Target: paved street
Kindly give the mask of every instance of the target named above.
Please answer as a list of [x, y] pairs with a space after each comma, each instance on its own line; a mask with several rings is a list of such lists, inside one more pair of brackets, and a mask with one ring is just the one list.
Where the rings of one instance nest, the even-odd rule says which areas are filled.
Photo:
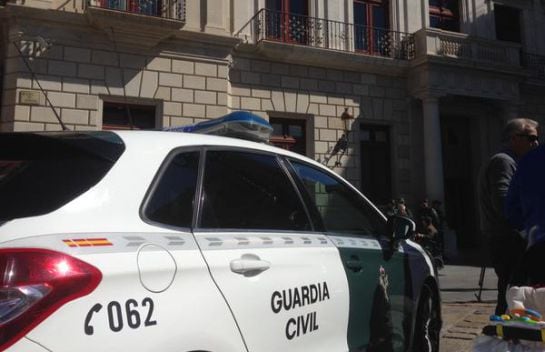
[[491, 267], [486, 269], [481, 301], [477, 302], [478, 284], [481, 269], [477, 260], [457, 258], [459, 259], [451, 265], [447, 265], [439, 273], [442, 299], [443, 327], [441, 335], [441, 352], [467, 352], [472, 351], [472, 343], [475, 337], [479, 335], [483, 326], [487, 324], [488, 318], [493, 312], [497, 295], [496, 286], [496, 277]]
[[471, 302], [467, 303], [443, 303], [443, 327], [441, 335], [441, 352], [468, 352], [472, 351], [473, 340], [480, 334], [483, 326], [487, 324], [489, 316], [494, 309], [496, 303], [484, 303]]

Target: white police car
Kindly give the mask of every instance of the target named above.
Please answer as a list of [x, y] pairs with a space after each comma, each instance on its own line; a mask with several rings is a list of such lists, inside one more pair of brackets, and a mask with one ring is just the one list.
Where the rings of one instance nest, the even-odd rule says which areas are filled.
[[278, 148], [237, 139], [186, 133], [126, 131], [122, 132], [12, 133], [0, 135], [0, 351], [159, 351], [163, 352], [320, 351], [438, 351], [441, 321], [437, 280], [430, 260], [420, 246], [407, 239], [415, 225], [403, 218], [388, 220], [350, 184], [317, 162]]

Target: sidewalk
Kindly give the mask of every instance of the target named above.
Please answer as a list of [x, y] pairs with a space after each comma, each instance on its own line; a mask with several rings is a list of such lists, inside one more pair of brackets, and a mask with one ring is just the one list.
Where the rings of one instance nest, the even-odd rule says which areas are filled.
[[495, 303], [485, 303], [470, 302], [466, 303], [444, 303], [442, 307], [443, 319], [443, 327], [441, 333], [440, 352], [471, 352], [474, 339], [481, 334], [482, 329], [488, 322], [490, 314], [494, 311]]
[[441, 352], [471, 352], [474, 339], [481, 334], [482, 329], [488, 322], [490, 315], [494, 312], [497, 294], [496, 287], [497, 281], [496, 276], [492, 268], [486, 268], [480, 303], [476, 296], [479, 290], [478, 282], [481, 271], [480, 251], [472, 251], [461, 253], [439, 272], [439, 280], [442, 302], [443, 327], [441, 333]]

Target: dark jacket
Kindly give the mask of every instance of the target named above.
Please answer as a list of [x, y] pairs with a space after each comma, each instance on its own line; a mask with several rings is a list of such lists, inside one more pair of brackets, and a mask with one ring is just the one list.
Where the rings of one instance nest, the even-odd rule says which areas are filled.
[[529, 245], [545, 241], [545, 145], [543, 145], [532, 151], [531, 151], [522, 158], [510, 186], [505, 207], [506, 216], [514, 227], [521, 230], [525, 229], [528, 236]]
[[505, 202], [510, 182], [516, 170], [517, 164], [516, 160], [513, 154], [507, 150], [493, 155], [485, 166], [480, 172], [478, 190], [480, 213], [480, 226], [482, 234], [489, 238], [510, 236], [513, 232], [512, 227], [504, 215]]

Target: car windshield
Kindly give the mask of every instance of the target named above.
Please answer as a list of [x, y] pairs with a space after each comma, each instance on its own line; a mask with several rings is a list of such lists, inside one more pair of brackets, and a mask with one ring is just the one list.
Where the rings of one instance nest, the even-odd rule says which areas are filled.
[[18, 218], [41, 215], [45, 214], [57, 209], [82, 194], [100, 181], [123, 153], [125, 147], [121, 139], [115, 134], [111, 132], [99, 132], [69, 133], [10, 133], [0, 134], [0, 223]]

